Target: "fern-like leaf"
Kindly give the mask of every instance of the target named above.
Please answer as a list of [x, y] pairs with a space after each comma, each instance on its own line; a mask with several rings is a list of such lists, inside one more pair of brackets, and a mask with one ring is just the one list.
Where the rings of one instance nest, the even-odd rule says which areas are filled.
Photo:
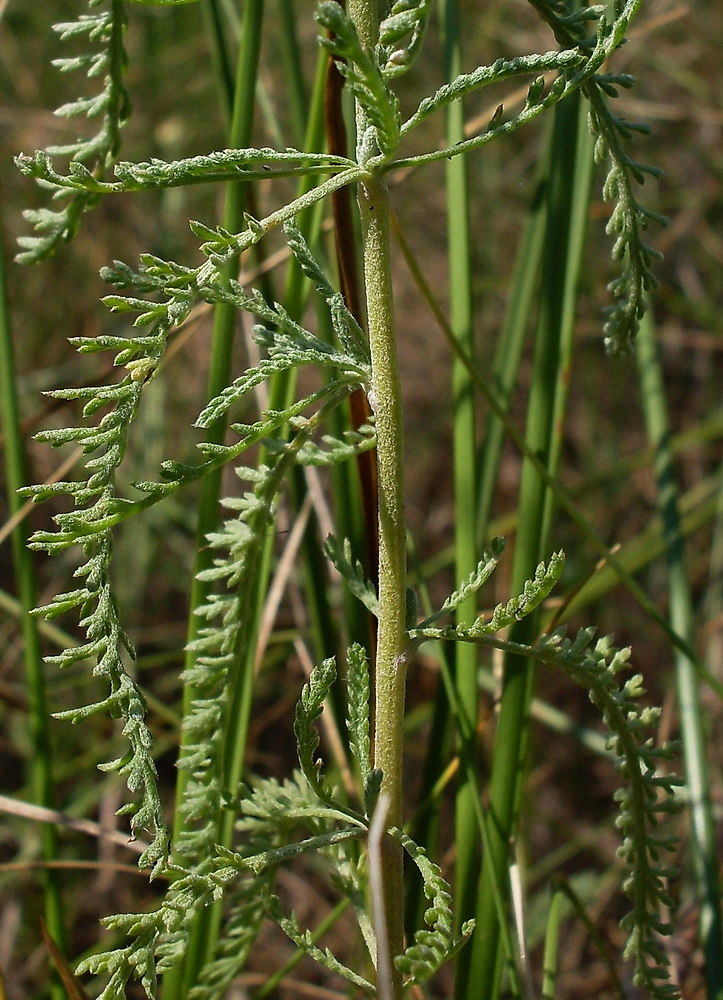
[[661, 773], [658, 766], [661, 760], [671, 760], [678, 747], [669, 743], [657, 748], [647, 733], [659, 721], [660, 710], [640, 707], [637, 701], [644, 692], [640, 675], [629, 677], [621, 687], [616, 676], [628, 662], [630, 649], [615, 649], [609, 636], [600, 639], [592, 646], [593, 630], [581, 630], [574, 641], [566, 638], [563, 629], [540, 640], [531, 652], [537, 658], [560, 667], [574, 680], [589, 691], [591, 700], [601, 711], [611, 734], [607, 745], [619, 758], [615, 769], [627, 784], [615, 794], [620, 808], [616, 824], [624, 835], [619, 854], [628, 864], [630, 873], [622, 887], [633, 903], [631, 912], [623, 919], [622, 926], [629, 933], [625, 953], [634, 963], [636, 985], [645, 987], [653, 1000], [668, 1000], [679, 995], [669, 980], [668, 957], [659, 944], [658, 935], [671, 933], [672, 928], [660, 921], [660, 908], [673, 905], [666, 887], [666, 880], [673, 870], [661, 863], [660, 853], [674, 849], [677, 839], [656, 833], [660, 819], [676, 809], [672, 791], [683, 782], [674, 775]]
[[396, 0], [387, 16], [379, 25], [379, 42], [377, 50], [377, 58], [385, 78], [390, 79], [406, 73], [420, 52], [423, 42], [432, 7], [432, 0]]
[[371, 614], [378, 618], [378, 600], [375, 587], [365, 576], [361, 562], [353, 558], [351, 544], [348, 539], [344, 539], [342, 546], [334, 536], [329, 536], [324, 543], [324, 552], [337, 570], [345, 579], [352, 594], [360, 600]]
[[276, 896], [269, 895], [266, 899], [266, 905], [269, 916], [274, 919], [284, 932], [296, 945], [300, 949], [318, 962], [322, 966], [339, 975], [372, 996], [376, 996], [376, 988], [361, 976], [339, 961], [329, 949], [322, 950], [316, 945], [311, 931], [302, 932], [299, 926], [297, 918], [293, 913], [287, 917], [283, 912]]
[[200, 970], [197, 982], [188, 992], [188, 1000], [221, 1000], [228, 993], [231, 983], [242, 970], [257, 936], [266, 912], [263, 896], [270, 891], [273, 873], [266, 873], [244, 881], [238, 889], [228, 895], [228, 915], [211, 960]]
[[[49, 164], [49, 156], [67, 156], [77, 163], [80, 171], [91, 172], [79, 162], [92, 164], [92, 174], [101, 178], [117, 156], [120, 145], [120, 132], [130, 113], [128, 96], [123, 81], [126, 59], [123, 43], [126, 26], [126, 14], [124, 0], [111, 0], [103, 5], [105, 9], [97, 11], [103, 0], [90, 0], [89, 5], [96, 12], [79, 16], [76, 21], [54, 25], [54, 29], [63, 41], [83, 36], [102, 47], [98, 51], [54, 62], [62, 72], [84, 70], [88, 78], [104, 77], [101, 93], [89, 98], [80, 98], [57, 109], [56, 114], [68, 118], [79, 116], [101, 117], [101, 127], [94, 136], [61, 146], [50, 147], [47, 152], [30, 159]], [[45, 180], [43, 184], [53, 190], [55, 198], [64, 197], [68, 199], [64, 208], [54, 211], [47, 208], [28, 210], [23, 215], [33, 225], [37, 235], [19, 238], [22, 250], [16, 257], [21, 263], [34, 263], [50, 256], [60, 244], [71, 239], [79, 227], [82, 215], [97, 204], [100, 195], [90, 190], [67, 192], [64, 185]], [[21, 161], [19, 165], [28, 174], [27, 161]]]
[[289, 247], [305, 275], [314, 285], [317, 291], [326, 303], [333, 328], [343, 351], [369, 366], [369, 347], [366, 338], [357, 321], [347, 307], [342, 296], [330, 283], [311, 251], [295, 221], [290, 220], [283, 225]]
[[470, 920], [463, 925], [460, 936], [456, 939], [453, 933], [453, 913], [451, 907], [451, 888], [441, 874], [441, 869], [429, 859], [423, 849], [399, 829], [393, 828], [388, 832], [400, 842], [422, 876], [425, 897], [432, 903], [423, 916], [430, 929], [416, 931], [413, 944], [406, 948], [403, 954], [395, 959], [396, 965], [406, 978], [405, 989], [423, 981], [436, 973], [465, 943], [474, 928], [474, 921]]
[[356, 642], [347, 650], [347, 690], [348, 708], [347, 723], [351, 752], [359, 767], [364, 793], [364, 808], [366, 817], [371, 819], [380, 792], [383, 775], [381, 771], [372, 767], [370, 731], [370, 708], [371, 700], [370, 671], [366, 650]]
[[319, 411], [297, 428], [292, 438], [277, 449], [268, 464], [256, 469], [238, 469], [239, 476], [252, 482], [255, 487], [239, 498], [228, 498], [223, 505], [235, 514], [224, 522], [220, 530], [209, 535], [209, 546], [220, 554], [199, 576], [203, 582], [225, 588], [221, 594], [212, 589], [206, 602], [197, 612], [205, 621], [190, 648], [196, 654], [192, 668], [183, 676], [198, 694], [184, 720], [184, 749], [178, 765], [190, 771], [182, 809], [185, 821], [179, 840], [179, 850], [187, 859], [205, 857], [219, 837], [220, 793], [217, 776], [220, 768], [221, 740], [228, 708], [231, 666], [246, 660], [252, 635], [253, 610], [245, 596], [258, 570], [267, 530], [273, 515], [274, 505], [284, 480], [303, 445], [338, 401], [327, 400]]
[[400, 120], [398, 99], [388, 87], [374, 54], [366, 51], [359, 40], [353, 23], [342, 7], [333, 0], [323, 0], [317, 11], [316, 18], [321, 27], [330, 33], [330, 37], [321, 37], [321, 43], [332, 55], [341, 74], [345, 76], [348, 88], [365, 112], [373, 135], [373, 144], [366, 135], [359, 137], [363, 162], [377, 151], [372, 145], [377, 146], [383, 157], [388, 158], [394, 154], [398, 145], [400, 136], [399, 128]]
[[314, 756], [320, 742], [319, 736], [315, 723], [323, 711], [324, 703], [337, 676], [335, 658], [329, 658], [324, 660], [320, 667], [315, 667], [303, 688], [296, 709], [294, 728], [300, 765], [311, 787], [321, 800], [330, 805], [337, 804], [321, 773], [321, 764]]
[[[454, 639], [473, 642], [486, 636], [490, 636], [532, 613], [545, 600], [560, 577], [564, 564], [564, 555], [561, 551], [552, 555], [547, 565], [542, 561], [536, 569], [535, 576], [530, 580], [526, 581], [521, 594], [512, 598], [505, 604], [498, 604], [489, 620], [480, 615], [470, 626], [448, 626], [444, 628], [438, 628], [422, 623], [417, 627], [408, 630], [408, 635], [414, 640], [435, 638], [440, 639]], [[494, 555], [487, 562], [483, 562], [467, 584], [472, 590], [478, 571], [482, 568], [480, 575], [484, 577], [486, 566], [490, 566], [489, 574], [494, 567]], [[448, 613], [444, 608], [437, 616]], [[466, 596], [464, 587], [460, 592]]]
[[330, 435], [323, 435], [321, 445], [311, 441], [302, 450], [299, 455], [299, 464], [314, 466], [331, 466], [353, 458], [376, 447], [376, 430], [373, 424], [364, 424], [357, 430], [346, 430], [341, 438]]
[[613, 86], [607, 79], [595, 77], [584, 89], [590, 103], [590, 128], [596, 137], [595, 156], [598, 163], [609, 157], [610, 167], [603, 191], [604, 200], [615, 202], [606, 232], [616, 236], [612, 257], [623, 264], [622, 273], [608, 286], [617, 302], [606, 309], [607, 319], [605, 325], [606, 345], [611, 353], [629, 352], [646, 308], [645, 293], [657, 287], [658, 281], [651, 269], [652, 259], [660, 259], [662, 255], [644, 241], [643, 234], [652, 220], [666, 227], [668, 221], [665, 217], [646, 208], [634, 197], [633, 182], [644, 183], [646, 175], [659, 176], [659, 169], [634, 161], [623, 149], [623, 143], [635, 132], [647, 132], [646, 126], [625, 121], [612, 114], [605, 100]]
[[568, 49], [561, 51], [552, 51], [537, 55], [521, 56], [508, 59], [499, 58], [492, 65], [479, 67], [468, 74], [461, 74], [449, 83], [442, 86], [435, 94], [422, 100], [417, 110], [401, 127], [401, 135], [404, 136], [432, 114], [453, 102], [492, 84], [523, 75], [539, 74], [553, 70], [562, 71], [579, 67], [583, 62], [583, 57], [577, 50]]
[[505, 539], [499, 536], [492, 539], [489, 550], [485, 552], [483, 558], [465, 582], [445, 600], [441, 608], [418, 624], [414, 623], [410, 628], [425, 628], [446, 615], [451, 613], [470, 596], [478, 591], [487, 581], [496, 567], [503, 553], [506, 543]]

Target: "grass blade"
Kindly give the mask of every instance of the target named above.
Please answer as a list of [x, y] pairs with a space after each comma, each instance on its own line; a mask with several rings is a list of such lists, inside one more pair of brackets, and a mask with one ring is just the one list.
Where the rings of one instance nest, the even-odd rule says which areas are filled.
[[[29, 712], [28, 722], [33, 750], [30, 760], [29, 774], [34, 800], [39, 806], [54, 808], [52, 752], [40, 640], [37, 621], [29, 612], [36, 606], [35, 583], [32, 555], [27, 547], [27, 520], [21, 519], [12, 531], [12, 549], [18, 597], [21, 607], [21, 626]], [[14, 355], [3, 250], [0, 245], [0, 417], [3, 429], [8, 512], [11, 516], [20, 510], [22, 503], [17, 491], [27, 484], [23, 457], [24, 443], [20, 425]], [[52, 937], [62, 950], [65, 937], [62, 901], [58, 873], [48, 868], [43, 875], [45, 921]], [[58, 856], [58, 842], [55, 827], [48, 822], [41, 825], [41, 840], [43, 859], [54, 862]], [[54, 982], [52, 989], [53, 1000], [61, 1000], [63, 992], [59, 984]]]
[[[683, 751], [692, 822], [691, 850], [700, 908], [699, 935], [704, 954], [708, 996], [717, 998], [723, 991], [723, 936], [716, 842], [706, 747], [706, 729], [700, 695], [700, 682], [692, 662], [679, 650], [675, 651], [675, 667]], [[692, 643], [695, 638], [695, 621], [690, 583], [686, 567], [678, 495], [670, 445], [670, 430], [662, 371], [655, 341], [652, 317], [649, 310], [642, 321], [636, 342], [636, 350], [641, 382], [641, 393], [649, 439], [655, 450], [655, 472], [658, 486], [657, 505], [664, 524], [665, 535], [671, 624], [677, 633]]]
[[[587, 154], [578, 150], [578, 134], [587, 127], [580, 113], [579, 98], [562, 102], [556, 110], [547, 193], [548, 210], [538, 324], [533, 365], [533, 377], [527, 419], [526, 442], [531, 451], [540, 457], [552, 477], [556, 477], [560, 446], [554, 441], [562, 426], [561, 417], [564, 406], [564, 375], [568, 368], [572, 339], [573, 307], [581, 240], [573, 238], [581, 223], [573, 213], [572, 193], [580, 186], [589, 195], [589, 165], [579, 166]], [[477, 928], [473, 937], [467, 996], [496, 996], [499, 927], [497, 913], [488, 904], [493, 868], [499, 884], [506, 886], [509, 845], [516, 833], [525, 768], [533, 671], [530, 663], [517, 656], [506, 657], [490, 789], [490, 809], [493, 817], [491, 853], [484, 857], [478, 892]], [[547, 550], [552, 510], [546, 485], [533, 467], [525, 461], [520, 492], [520, 517], [513, 564], [512, 590], [521, 588]], [[511, 630], [510, 639], [517, 642], [532, 642], [537, 629], [537, 615], [531, 615]], [[570, 171], [576, 171], [571, 185]]]

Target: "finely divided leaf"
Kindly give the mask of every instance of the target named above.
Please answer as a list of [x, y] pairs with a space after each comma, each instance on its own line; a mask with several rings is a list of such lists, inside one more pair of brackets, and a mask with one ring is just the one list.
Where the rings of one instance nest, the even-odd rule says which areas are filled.
[[353, 595], [358, 598], [373, 615], [378, 617], [378, 601], [376, 591], [373, 584], [365, 577], [361, 561], [353, 559], [351, 545], [348, 539], [344, 539], [342, 548], [335, 537], [330, 535], [324, 544], [324, 551], [337, 570], [346, 580]]
[[300, 699], [296, 707], [294, 727], [300, 764], [303, 772], [312, 788], [321, 800], [333, 806], [337, 804], [331, 791], [327, 786], [321, 772], [321, 761], [317, 761], [314, 756], [320, 740], [315, 724], [323, 709], [324, 702], [337, 675], [335, 658], [327, 658], [320, 667], [315, 667], [302, 690]]

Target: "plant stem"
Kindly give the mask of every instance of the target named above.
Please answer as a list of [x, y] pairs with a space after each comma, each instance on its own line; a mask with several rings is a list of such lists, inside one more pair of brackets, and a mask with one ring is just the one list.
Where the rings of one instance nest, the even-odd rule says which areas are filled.
[[[362, 234], [368, 329], [372, 367], [370, 404], [376, 418], [378, 478], [378, 531], [379, 553], [378, 585], [379, 609], [375, 681], [375, 767], [383, 771], [382, 793], [388, 797], [387, 826], [402, 826], [402, 763], [404, 706], [406, 667], [406, 536], [404, 512], [404, 478], [401, 392], [394, 326], [390, 246], [390, 212], [388, 191], [379, 172], [374, 170], [357, 188]], [[404, 904], [403, 862], [402, 847], [386, 835], [382, 843], [382, 875], [389, 953], [391, 957], [391, 994], [394, 1000], [403, 1000], [402, 978], [393, 960], [404, 948]], [[349, 12], [362, 45], [372, 51], [378, 36], [376, 0], [350, 0]], [[356, 102], [357, 150], [367, 125], [365, 110]]]
[[[243, 34], [238, 58], [232, 119], [229, 134], [229, 148], [242, 148], [250, 144], [252, 128], [256, 74], [259, 54], [263, 13], [263, 0], [249, 0], [245, 9]], [[195, 612], [206, 600], [209, 584], [198, 580], [198, 573], [212, 564], [213, 552], [206, 543], [206, 537], [218, 525], [222, 468], [202, 480], [196, 536], [196, 558], [190, 604], [188, 643], [196, 638], [201, 622]], [[204, 912], [196, 925], [186, 957], [185, 970], [180, 965], [166, 975], [165, 991], [181, 998], [194, 983], [199, 969], [212, 950], [219, 913], [217, 909]], [[209, 376], [208, 399], [214, 398], [230, 380], [232, 351], [236, 328], [236, 309], [228, 303], [216, 304]], [[242, 182], [228, 184], [223, 224], [228, 231], [236, 232], [242, 229], [247, 186]], [[178, 807], [183, 800], [189, 772], [183, 770], [177, 776], [174, 845], [178, 841], [183, 825], [183, 813]], [[207, 441], [222, 444], [226, 430], [226, 419], [221, 417], [207, 430]], [[192, 685], [186, 684], [184, 691], [184, 717], [188, 714], [197, 692]], [[239, 264], [234, 261], [227, 267], [227, 277], [234, 278]], [[191, 652], [187, 654], [186, 668], [191, 667], [195, 654]], [[209, 922], [214, 918], [214, 929], [209, 932]], [[181, 983], [181, 974], [185, 974], [185, 982]]]
[[[579, 98], [575, 96], [560, 104], [556, 110], [547, 193], [548, 211], [532, 384], [525, 437], [530, 450], [545, 463], [549, 474], [556, 478], [559, 453], [555, 440], [563, 425], [562, 398], [565, 393], [564, 373], [568, 370], [571, 330], [569, 300], [575, 296], [580, 255], [580, 242], [571, 239], [579, 223], [572, 211], [572, 193], [579, 186], [568, 181], [573, 170], [581, 170], [577, 136], [584, 124], [579, 112]], [[532, 696], [533, 665], [523, 657], [511, 655], [506, 658], [490, 785], [491, 851], [483, 860], [478, 896], [477, 925], [471, 951], [465, 990], [468, 1000], [479, 995], [496, 997], [499, 980], [499, 925], [497, 912], [488, 904], [493, 876], [507, 894], [510, 843], [516, 837], [525, 771], [529, 728], [529, 708]], [[513, 564], [512, 591], [518, 593], [545, 553], [548, 543], [551, 510], [547, 483], [529, 462], [524, 463], [520, 491], [520, 517]], [[517, 623], [510, 632], [512, 640], [526, 645], [534, 640], [538, 617], [534, 614]], [[589, 177], [589, 166], [583, 165]]]
[[[375, 687], [375, 766], [384, 772], [382, 790], [389, 798], [388, 824], [400, 827], [402, 820], [402, 755], [405, 682], [406, 554], [401, 396], [392, 309], [392, 286], [390, 262], [388, 192], [379, 177], [373, 176], [359, 187], [359, 202], [362, 226], [367, 307], [372, 367], [371, 403], [376, 417], [378, 464], [379, 538], [379, 614]], [[401, 847], [387, 837], [383, 846], [382, 868], [390, 955], [395, 956], [403, 951], [403, 868]], [[401, 978], [393, 968], [393, 994], [401, 997]]]
[[[690, 852], [694, 867], [700, 912], [699, 935], [705, 958], [707, 997], [714, 999], [723, 996], [723, 936], [721, 928], [720, 888], [716, 855], [715, 832], [706, 746], [706, 727], [700, 696], [700, 681], [690, 660], [679, 650], [675, 652], [676, 679], [687, 787], [689, 792], [692, 827]], [[641, 380], [641, 393], [649, 440], [655, 448], [655, 469], [658, 487], [657, 505], [663, 521], [666, 547], [671, 623], [677, 632], [693, 643], [695, 635], [695, 617], [689, 577], [686, 568], [680, 508], [670, 443], [670, 429], [663, 377], [654, 336], [653, 321], [649, 310], [641, 321], [636, 347]]]
[[[452, 373], [454, 420], [453, 447], [455, 526], [455, 581], [461, 581], [468, 578], [477, 565], [476, 510], [476, 430], [474, 388], [468, 370], [454, 357]], [[467, 168], [466, 158], [451, 159], [445, 166], [447, 201], [447, 220], [450, 314], [450, 322], [455, 335], [469, 357], [474, 356], [474, 333], [472, 307], [472, 266], [470, 249]], [[473, 914], [475, 909], [475, 872], [477, 868], [478, 834], [471, 797], [477, 794], [463, 770], [458, 783], [455, 811], [457, 910], [458, 925]], [[454, 651], [455, 679], [461, 710], [465, 715], [471, 737], [470, 755], [474, 757], [476, 726], [478, 713], [477, 650], [472, 646], [457, 644]], [[448, 81], [454, 80], [462, 71], [462, 60], [458, 0], [442, 0], [441, 12], [444, 22], [444, 48], [445, 76]], [[464, 139], [464, 120], [462, 102], [454, 102], [447, 107], [446, 141], [450, 146]], [[477, 597], [475, 593], [457, 608], [455, 619], [458, 625], [470, 626], [477, 616]]]
[[[32, 751], [28, 765], [33, 800], [40, 806], [55, 807], [52, 767], [52, 752], [38, 620], [30, 614], [35, 605], [35, 580], [32, 556], [27, 546], [28, 522], [23, 518], [12, 531], [12, 552], [18, 597], [21, 608], [20, 619], [28, 697], [28, 725]], [[10, 313], [7, 294], [3, 248], [0, 243], [0, 424], [3, 428], [8, 512], [12, 517], [23, 505], [16, 491], [27, 484], [23, 457], [24, 445], [19, 416]], [[62, 951], [65, 947], [65, 937], [60, 879], [56, 871], [47, 868], [42, 878], [44, 893], [44, 916], [50, 935]], [[58, 858], [58, 840], [56, 828], [50, 823], [42, 823], [40, 839], [42, 855], [45, 861], [52, 862]], [[59, 1000], [65, 995], [58, 981], [52, 981], [51, 998]]]

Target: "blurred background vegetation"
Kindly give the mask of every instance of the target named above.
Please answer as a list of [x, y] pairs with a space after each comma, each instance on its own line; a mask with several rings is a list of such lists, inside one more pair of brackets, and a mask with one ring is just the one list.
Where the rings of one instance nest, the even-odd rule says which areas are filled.
[[[723, 519], [715, 501], [723, 448], [723, 76], [719, 69], [723, 32], [723, 7], [670, 0], [648, 0], [615, 67], [635, 73], [638, 84], [618, 101], [623, 115], [653, 125], [651, 137], [634, 139], [634, 156], [664, 168], [662, 180], [646, 182], [645, 202], [672, 220], [650, 240], [664, 253], [653, 309], [676, 445], [678, 486], [694, 514], [686, 552], [696, 607], [696, 646], [714, 674], [723, 678]], [[78, 356], [67, 338], [115, 331], [118, 323], [98, 302], [107, 291], [97, 272], [114, 258], [134, 263], [143, 250], [189, 264], [198, 261], [197, 241], [187, 227], [189, 217], [214, 226], [222, 215], [222, 191], [207, 186], [109, 198], [85, 218], [77, 238], [50, 261], [28, 269], [8, 264], [19, 391], [31, 483], [49, 480], [63, 456], [29, 437], [41, 427], [68, 425], [68, 415], [41, 391], [103, 378], [104, 355]], [[590, 213], [561, 477], [606, 541], [636, 555], [638, 577], [662, 611], [668, 606], [652, 472], [634, 359], [608, 359], [603, 350], [601, 309], [609, 302], [605, 284], [614, 276], [599, 172]], [[186, 491], [118, 532], [115, 577], [125, 625], [138, 649], [140, 682], [148, 693], [161, 777], [172, 788], [178, 732], [178, 704], [195, 520], [193, 490]], [[123, 137], [123, 159], [175, 158], [223, 147], [225, 130], [202, 3], [168, 10], [129, 5], [127, 78], [134, 111]], [[536, 806], [525, 822], [526, 846], [533, 878], [555, 857], [578, 887], [604, 937], [621, 946], [619, 876], [613, 866], [617, 838], [610, 822], [615, 779], [606, 763], [576, 751], [575, 743], [537, 729], [529, 784]], [[444, 596], [451, 584], [452, 538], [450, 353], [397, 252], [397, 308], [406, 417], [409, 522], [433, 590]], [[0, 187], [4, 251], [10, 262], [17, 237], [28, 232], [21, 210], [46, 203], [46, 195], [14, 169], [12, 155], [72, 140], [79, 123], [54, 117], [53, 108], [77, 95], [78, 80], [60, 75], [50, 60], [67, 54], [50, 25], [77, 16], [83, 0], [6, 0], [0, 6]], [[477, 355], [482, 372], [490, 362], [508, 298], [515, 252], [532, 193], [543, 128], [532, 126], [487, 147], [469, 159]], [[176, 345], [163, 377], [150, 385], [126, 461], [127, 480], [155, 478], [162, 458], [190, 459], [197, 439], [189, 424], [205, 401], [209, 314], [205, 314]], [[39, 995], [49, 975], [38, 929], [37, 827], [5, 815], [0, 820], [0, 963], [9, 1000]], [[71, 956], [92, 948], [99, 938], [98, 916], [150, 904], [155, 889], [127, 867], [135, 862], [130, 852], [79, 833], [62, 834], [63, 882]], [[112, 756], [121, 739], [112, 721], [96, 717], [78, 727], [52, 722], [58, 808], [111, 826], [124, 791], [116, 779], [97, 781], [96, 763]], [[29, 745], [19, 627], [10, 546], [4, 537], [0, 555], [0, 793], [25, 798]], [[677, 734], [671, 649], [665, 637], [619, 586], [593, 588], [571, 623], [614, 633], [618, 645], [630, 644], [652, 700], [664, 705], [663, 735]], [[287, 774], [295, 761], [289, 718], [301, 681], [293, 646], [293, 615], [283, 608], [262, 671], [252, 735], [253, 765], [263, 773]], [[394, 185], [393, 206], [441, 303], [448, 301], [443, 168], [437, 164]], [[464, 5], [465, 70], [504, 56], [549, 49], [553, 38], [523, 0]], [[255, 143], [279, 147], [296, 144], [281, 77], [276, 4], [268, 0]], [[559, 997], [613, 996], [610, 975], [585, 926], [577, 923], [561, 942]], [[686, 1000], [702, 996], [695, 907], [685, 848], [676, 859], [685, 874], [678, 887], [680, 909], [671, 946]], [[558, 514], [552, 538], [568, 554], [562, 593], [592, 573], [597, 557], [563, 514]], [[507, 446], [495, 496], [496, 529], [512, 538], [520, 468], [519, 454]], [[403, 108], [442, 83], [439, 43], [433, 30], [424, 51], [404, 83]], [[92, 699], [93, 679], [81, 667], [61, 674], [48, 668], [48, 698], [54, 711]], [[703, 687], [715, 807], [723, 807], [721, 702]], [[427, 725], [436, 681], [433, 665], [421, 660], [409, 682], [410, 725]], [[543, 698], [580, 720], [597, 724], [595, 710], [565, 680], [544, 676]], [[67, 586], [74, 563], [65, 557], [37, 560], [40, 602]], [[285, 889], [299, 912], [323, 913], [328, 904], [316, 886], [287, 874]], [[316, 53], [312, 4], [306, 0], [296, 5], [309, 87]], [[304, 963], [291, 988], [322, 997], [338, 986]], [[278, 961], [288, 946], [269, 929], [248, 976]], [[494, 109], [502, 93], [485, 91], [464, 107], [469, 120]], [[530, 375], [530, 358], [525, 358], [514, 411], [521, 419]], [[53, 509], [48, 504], [31, 512], [32, 527], [48, 526]], [[507, 598], [508, 556], [497, 579], [495, 600]], [[409, 786], [421, 765], [410, 745]], [[6, 520], [4, 489], [0, 495], [0, 528]], [[54, 651], [51, 631], [44, 629], [47, 652]], [[285, 195], [260, 188], [261, 200]]]

